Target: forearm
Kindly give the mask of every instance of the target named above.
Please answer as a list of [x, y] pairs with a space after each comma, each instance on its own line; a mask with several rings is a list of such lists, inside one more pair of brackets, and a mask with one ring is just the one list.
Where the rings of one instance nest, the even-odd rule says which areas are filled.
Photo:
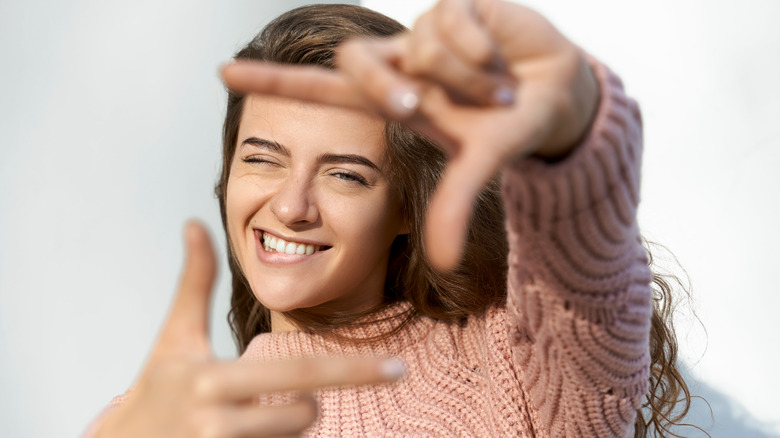
[[578, 431], [597, 431], [596, 436], [623, 436], [632, 429], [636, 411], [647, 388], [651, 305], [650, 273], [645, 252], [641, 244], [636, 219], [641, 158], [641, 121], [636, 104], [623, 93], [619, 79], [601, 66], [594, 64], [601, 88], [598, 114], [584, 140], [563, 160], [552, 164], [539, 159], [529, 158], [515, 163], [505, 170], [504, 191], [510, 248], [508, 314], [512, 327], [516, 365], [531, 403], [539, 414], [537, 427], [553, 436], [579, 435]]

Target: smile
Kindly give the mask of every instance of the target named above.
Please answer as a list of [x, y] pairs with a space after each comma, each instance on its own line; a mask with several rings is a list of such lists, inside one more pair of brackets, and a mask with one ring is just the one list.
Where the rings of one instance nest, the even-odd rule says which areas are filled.
[[281, 253], [293, 255], [293, 254], [302, 255], [311, 255], [320, 250], [330, 248], [317, 245], [288, 241], [264, 232], [262, 232], [261, 239], [264, 251]]

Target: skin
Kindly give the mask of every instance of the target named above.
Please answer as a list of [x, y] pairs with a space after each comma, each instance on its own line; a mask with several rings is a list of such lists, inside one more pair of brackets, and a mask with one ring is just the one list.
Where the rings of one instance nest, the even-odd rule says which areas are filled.
[[[478, 190], [505, 164], [530, 155], [551, 158], [564, 156], [586, 135], [598, 106], [598, 86], [580, 50], [537, 13], [520, 5], [492, 0], [443, 0], [417, 20], [413, 29], [392, 39], [349, 41], [338, 49], [338, 71], [253, 63], [231, 63], [221, 70], [226, 84], [235, 90], [287, 97], [360, 110], [404, 122], [436, 139], [449, 152], [450, 160], [445, 175], [429, 209], [426, 226], [426, 251], [435, 266], [447, 270], [459, 260], [466, 225]], [[216, 269], [213, 251], [206, 230], [195, 222], [186, 226], [187, 260], [171, 312], [128, 401], [105, 416], [97, 436], [103, 438], [138, 437], [227, 437], [298, 436], [314, 419], [317, 411], [309, 398], [279, 408], [247, 404], [253, 395], [282, 390], [306, 391], [327, 386], [386, 382], [403, 374], [398, 364], [376, 358], [318, 359], [277, 364], [251, 364], [214, 360], [206, 334], [209, 299]], [[285, 175], [265, 198], [252, 198], [253, 207], [238, 208], [230, 233], [234, 243], [244, 244], [242, 266], [252, 274], [256, 295], [281, 311], [291, 306], [333, 301], [346, 306], [366, 306], [355, 294], [317, 296], [315, 286], [291, 297], [277, 290], [260, 291], [267, 283], [259, 275], [278, 275], [252, 261], [247, 227], [253, 222], [334, 242], [333, 248], [352, 239], [335, 225], [317, 227], [312, 208], [323, 218], [328, 210], [319, 203], [330, 191], [308, 156], [297, 165], [283, 167]], [[305, 213], [296, 221], [283, 221], [274, 211], [274, 197], [289, 200], [288, 210], [276, 209], [282, 217], [298, 208]], [[377, 235], [383, 238], [398, 232], [395, 225], [383, 224]], [[386, 199], [378, 202], [389, 207], [385, 211], [393, 218], [392, 202]], [[367, 268], [365, 277], [356, 276], [356, 285], [375, 274]], [[294, 194], [310, 196], [305, 206]], [[253, 186], [254, 176], [247, 176], [242, 183]], [[355, 195], [352, 202], [360, 202], [362, 195]]]
[[[230, 238], [237, 259], [256, 297], [274, 313], [273, 330], [290, 329], [278, 312], [324, 304], [332, 310], [363, 310], [378, 304], [382, 297], [391, 244], [397, 235], [407, 232], [399, 200], [386, 175], [383, 136], [384, 120], [363, 112], [270, 97], [250, 96], [246, 101], [238, 134], [238, 144], [227, 187], [227, 220]], [[262, 232], [290, 241], [314, 244], [322, 248], [310, 255], [290, 255], [266, 251], [258, 234]]]

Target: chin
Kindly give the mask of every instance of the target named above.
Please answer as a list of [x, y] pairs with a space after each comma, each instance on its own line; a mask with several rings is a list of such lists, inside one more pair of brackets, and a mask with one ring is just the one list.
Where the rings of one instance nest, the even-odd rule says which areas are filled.
[[275, 298], [266, 296], [262, 296], [255, 294], [255, 296], [262, 305], [271, 311], [280, 312], [285, 312], [305, 307], [305, 304], [298, 301], [289, 299], [291, 297], [279, 297]]
[[265, 290], [261, 294], [256, 293], [253, 287], [253, 293], [255, 297], [263, 306], [272, 311], [279, 312], [285, 312], [297, 309], [312, 307], [322, 303], [318, 302], [314, 302], [310, 299], [302, 299], [305, 297], [295, 296], [289, 293], [289, 290], [285, 291], [272, 292]]

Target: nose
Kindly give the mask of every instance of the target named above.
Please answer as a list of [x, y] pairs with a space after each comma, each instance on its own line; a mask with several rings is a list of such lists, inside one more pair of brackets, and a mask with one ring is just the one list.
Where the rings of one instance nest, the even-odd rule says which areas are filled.
[[291, 228], [299, 227], [313, 223], [317, 221], [319, 214], [308, 179], [291, 175], [280, 186], [278, 191], [271, 201], [270, 206], [271, 210], [278, 220], [285, 225]]

